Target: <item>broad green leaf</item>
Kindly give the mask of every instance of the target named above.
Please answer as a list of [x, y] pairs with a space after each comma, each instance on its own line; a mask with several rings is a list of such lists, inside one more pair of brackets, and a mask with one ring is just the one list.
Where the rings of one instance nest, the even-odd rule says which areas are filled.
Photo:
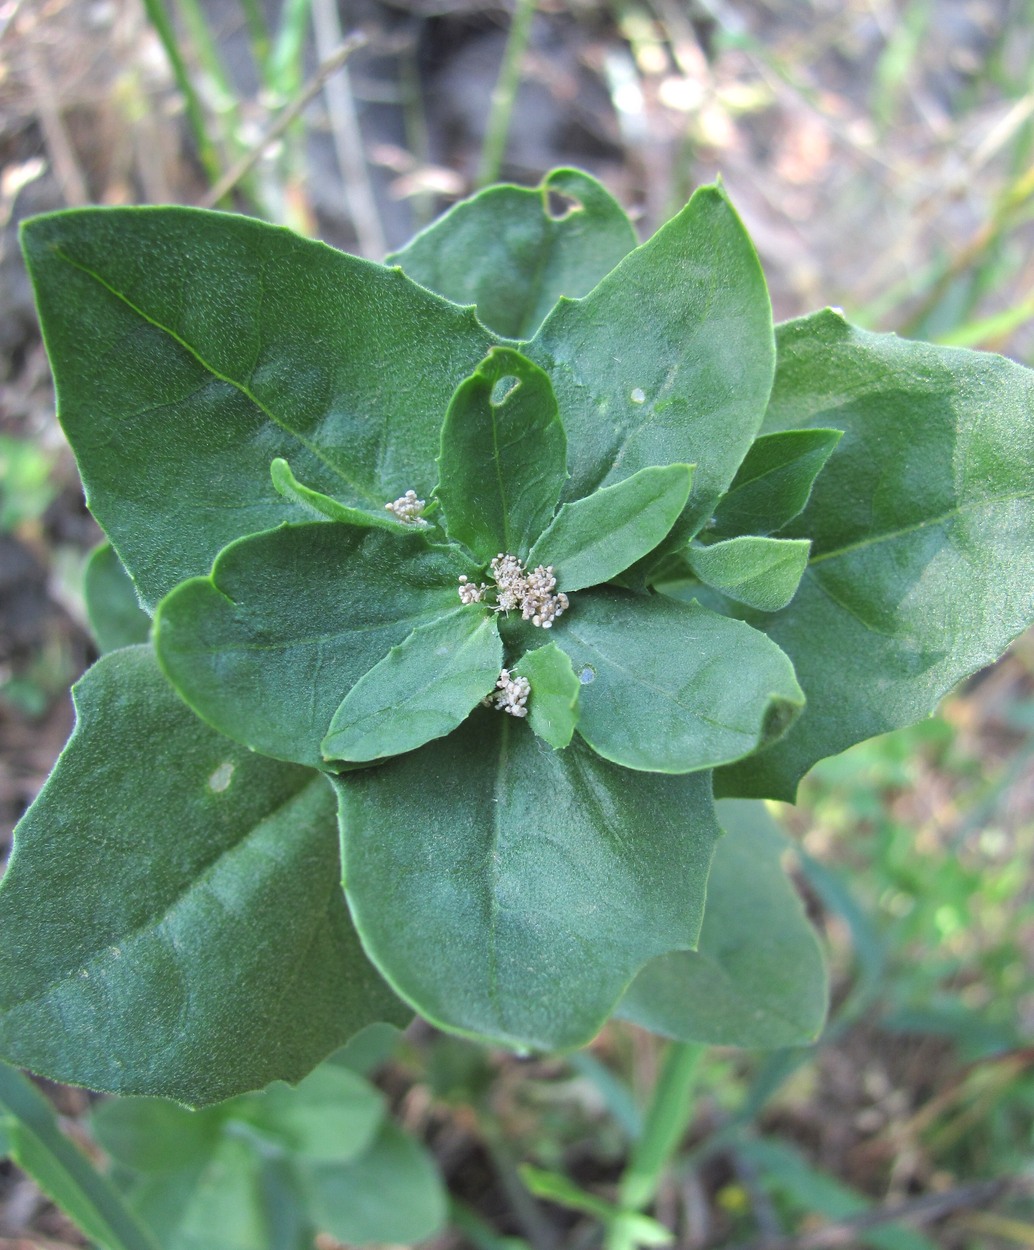
[[192, 1110], [163, 1098], [131, 1097], [105, 1099], [93, 1107], [90, 1118], [91, 1134], [103, 1150], [121, 1167], [135, 1172], [166, 1173], [193, 1167], [213, 1152], [223, 1129], [230, 1102], [198, 1110]]
[[666, 773], [683, 773], [710, 768], [760, 749], [781, 735], [799, 713], [804, 700], [787, 657], [758, 630], [697, 604], [684, 604], [656, 595], [636, 595], [618, 589], [601, 588], [581, 594], [557, 630], [559, 643], [568, 654], [580, 682], [578, 734], [603, 757], [627, 768]]
[[295, 1170], [288, 1159], [264, 1156], [258, 1162], [265, 1204], [270, 1220], [268, 1250], [315, 1250], [317, 1234], [311, 1222]]
[[555, 749], [562, 749], [570, 744], [578, 718], [578, 699], [580, 684], [567, 654], [553, 642], [523, 654], [514, 671], [520, 676], [527, 678], [532, 686], [528, 704], [528, 723], [531, 729]]
[[[335, 1064], [321, 1064], [294, 1089], [278, 1081], [261, 1092], [242, 1096], [196, 1113], [159, 1099], [133, 1098], [108, 1101], [94, 1112], [93, 1126], [98, 1142], [128, 1172], [160, 1173], [157, 1184], [137, 1186], [137, 1198], [164, 1239], [177, 1238], [191, 1246], [200, 1236], [212, 1204], [218, 1200], [216, 1177], [229, 1184], [233, 1223], [227, 1236], [242, 1236], [241, 1229], [265, 1229], [263, 1246], [284, 1244], [274, 1237], [274, 1203], [255, 1200], [256, 1194], [269, 1196], [267, 1176], [263, 1174], [263, 1161], [282, 1160], [287, 1186], [297, 1200], [299, 1184], [291, 1178], [299, 1166], [349, 1163], [377, 1144], [385, 1109], [383, 1095], [349, 1069]], [[247, 1150], [227, 1149], [228, 1139], [246, 1142]], [[162, 1197], [164, 1190], [177, 1196], [170, 1207]]]
[[442, 426], [438, 484], [434, 491], [444, 510], [446, 530], [451, 538], [464, 544], [485, 562], [500, 552], [523, 557], [553, 516], [566, 476], [566, 440], [549, 379], [541, 370], [515, 350], [497, 347], [457, 389]]
[[411, 487], [421, 494], [432, 487], [440, 426], [450, 396], [494, 342], [472, 314], [430, 294], [401, 274], [245, 217], [177, 207], [74, 210], [36, 218], [23, 227], [23, 242], [58, 391], [59, 415], [79, 462], [91, 508], [111, 538], [148, 606], [185, 578], [206, 573], [218, 551], [234, 539], [304, 515], [291, 512], [269, 483], [269, 462], [283, 456], [310, 486], [355, 507], [376, 511]]
[[150, 1174], [130, 1190], [130, 1200], [140, 1217], [157, 1232], [163, 1250], [272, 1250], [275, 1215], [267, 1201], [264, 1169], [250, 1141], [223, 1133], [212, 1150], [191, 1167], [174, 1173]]
[[14, 849], [0, 892], [0, 1052], [11, 1061], [56, 1079], [114, 1092], [155, 1094], [195, 1105], [215, 1101], [277, 1079], [297, 1080], [350, 1035], [374, 1020], [405, 1018], [359, 950], [339, 887], [332, 796], [322, 777], [257, 756], [200, 724], [164, 681], [148, 647], [135, 647], [105, 656], [76, 686], [77, 727], [53, 774], [16, 832]]
[[563, 506], [533, 546], [528, 559], [529, 568], [541, 564], [555, 566], [559, 585], [566, 593], [609, 581], [655, 548], [665, 538], [685, 506], [690, 492], [692, 465], [671, 465], [643, 469], [621, 482]]
[[317, 1162], [347, 1163], [359, 1155], [372, 1143], [385, 1115], [385, 1099], [373, 1086], [345, 1067], [323, 1063], [294, 1088], [280, 1082], [273, 1083], [265, 1091], [239, 1098], [228, 1106], [228, 1116], [256, 1130], [270, 1143], [278, 1147], [294, 1161], [305, 1159]]
[[371, 512], [345, 505], [325, 494], [305, 486], [296, 479], [286, 460], [279, 458], [273, 460], [270, 469], [272, 483], [281, 496], [303, 506], [310, 514], [314, 513], [331, 520], [360, 527], [379, 528], [397, 533], [409, 524], [392, 515], [389, 511]]
[[90, 628], [99, 650], [103, 653], [147, 641], [151, 625], [150, 618], [140, 605], [136, 591], [130, 578], [110, 544], [103, 541], [91, 554], [85, 566], [84, 587], [85, 605]]
[[686, 537], [709, 518], [759, 429], [771, 387], [774, 359], [770, 304], [765, 284], [752, 244], [720, 187], [698, 189], [687, 207], [620, 263], [589, 295], [578, 301], [562, 300], [525, 351], [550, 375], [568, 438], [570, 479], [564, 496], [575, 500], [651, 465], [697, 464], [688, 515], [681, 528]]
[[[536, 189], [505, 185], [493, 186], [456, 205], [386, 261], [400, 265], [412, 279], [460, 305], [476, 304], [478, 318], [495, 333], [514, 339], [529, 339], [561, 296], [583, 297], [636, 245], [636, 236], [622, 208], [596, 180], [576, 169], [554, 169]], [[574, 202], [561, 215], [554, 211], [550, 198], [558, 193]]]
[[704, 583], [736, 601], [763, 612], [774, 612], [786, 606], [796, 593], [808, 562], [810, 543], [807, 539], [780, 539], [750, 535], [732, 538], [709, 545], [690, 545], [684, 552], [689, 568]]
[[366, 1076], [387, 1061], [398, 1049], [401, 1037], [400, 1030], [391, 1024], [381, 1022], [369, 1026], [352, 1037], [342, 1048], [329, 1058], [327, 1062], [347, 1067], [361, 1076]]
[[616, 1015], [679, 1041], [765, 1049], [808, 1044], [816, 1038], [824, 1021], [828, 997], [828, 976], [818, 939], [779, 860], [788, 841], [760, 803], [726, 800], [717, 804], [718, 819], [727, 834], [718, 842], [708, 883], [707, 900], [697, 951], [665, 954], [652, 961], [639, 973], [619, 1005]]
[[813, 539], [811, 562], [795, 599], [784, 611], [757, 622], [792, 658], [809, 701], [806, 713], [772, 751], [725, 772], [718, 783], [723, 793], [793, 799], [798, 779], [818, 760], [863, 739], [923, 718], [958, 681], [994, 660], [1034, 615], [1034, 373], [1000, 357], [908, 341], [854, 329], [835, 313], [827, 312], [781, 326], [779, 373], [766, 428], [837, 426], [845, 431], [804, 512], [783, 532]]
[[220, 1140], [216, 1151], [182, 1170], [157, 1176], [144, 1176], [132, 1185], [129, 1195], [135, 1209], [159, 1235], [162, 1250], [261, 1250], [312, 1250], [316, 1230], [309, 1223], [297, 1182], [286, 1162], [278, 1157], [260, 1156], [249, 1141], [228, 1135]]
[[39, 1187], [88, 1237], [108, 1250], [157, 1250], [157, 1243], [135, 1218], [113, 1186], [59, 1130], [54, 1112], [46, 1100], [27, 1079], [6, 1065], [0, 1064], [0, 1125], [13, 1161], [34, 1179]]
[[445, 1191], [434, 1164], [424, 1148], [391, 1121], [385, 1119], [369, 1149], [350, 1162], [331, 1166], [296, 1160], [300, 1186], [306, 1197], [308, 1214], [320, 1230], [349, 1245], [363, 1245], [371, 1243], [412, 1244], [439, 1232], [445, 1220], [447, 1207]]
[[780, 529], [800, 513], [806, 505], [815, 481], [841, 438], [840, 430], [816, 428], [803, 430], [788, 430], [762, 435], [751, 446], [728, 490], [716, 507], [713, 522], [709, 527], [709, 536], [724, 538], [744, 534], [767, 535]]
[[347, 774], [335, 780], [340, 796], [346, 890], [365, 948], [397, 991], [433, 1022], [454, 1031], [516, 1047], [548, 1050], [579, 1046], [594, 1035], [632, 975], [655, 954], [695, 945], [712, 848], [717, 834], [707, 776], [673, 778], [625, 771], [599, 758], [576, 740], [565, 751], [554, 751], [519, 721], [500, 712], [479, 709], [455, 733], [375, 769]]
[[415, 628], [457, 608], [458, 575], [477, 571], [457, 549], [430, 548], [419, 531], [394, 533], [324, 522], [287, 526], [236, 542], [219, 555], [209, 578], [187, 581], [163, 601], [156, 616], [155, 640], [161, 664], [181, 695], [211, 726], [263, 754], [324, 768], [320, 745], [346, 692]]
[[483, 606], [461, 606], [417, 628], [353, 686], [337, 710], [320, 750], [328, 761], [366, 762], [408, 751], [452, 731], [494, 687], [502, 666], [503, 649], [494, 617], [487, 615]]

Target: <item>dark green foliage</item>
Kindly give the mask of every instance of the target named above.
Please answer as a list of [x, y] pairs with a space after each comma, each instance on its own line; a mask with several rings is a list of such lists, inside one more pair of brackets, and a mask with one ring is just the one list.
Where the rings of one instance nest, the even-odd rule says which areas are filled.
[[[824, 1012], [824, 971], [771, 839], [732, 816], [705, 912], [708, 874], [719, 831], [711, 787], [728, 796], [789, 798], [812, 762], [869, 735], [923, 717], [954, 682], [993, 658], [1034, 615], [1034, 381], [1006, 360], [857, 332], [832, 312], [773, 329], [767, 293], [752, 245], [720, 187], [707, 187], [642, 247], [612, 199], [583, 174], [559, 170], [537, 191], [495, 187], [449, 213], [383, 268], [242, 218], [187, 210], [84, 210], [35, 219], [24, 231], [61, 406], [92, 505], [154, 620], [153, 643], [108, 655], [80, 686], [78, 727], [52, 779], [24, 821], [0, 900], [0, 1042], [10, 1058], [59, 1078], [205, 1103], [304, 1072], [370, 1020], [405, 1018], [404, 1002], [447, 1029], [527, 1050], [586, 1043], [630, 987], [619, 1010], [664, 1033], [696, 1041], [789, 1045], [813, 1038]], [[106, 646], [141, 636], [109, 629], [96, 591], [94, 616]], [[331, 1221], [335, 1200], [310, 1176], [308, 1198]], [[405, 1148], [389, 1136], [373, 1148], [404, 1169]], [[572, 213], [552, 215], [549, 189], [575, 197]]]

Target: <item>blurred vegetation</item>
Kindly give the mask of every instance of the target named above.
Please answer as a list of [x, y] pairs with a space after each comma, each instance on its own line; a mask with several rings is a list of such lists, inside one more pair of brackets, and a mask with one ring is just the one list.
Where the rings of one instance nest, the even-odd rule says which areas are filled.
[[[634, 210], [643, 237], [719, 171], [759, 247], [780, 318], [834, 302], [862, 325], [1034, 359], [1034, 11], [1022, 0], [694, 0], [516, 0], [363, 0], [5, 0], [0, 7], [0, 740], [0, 814], [9, 827], [37, 789], [69, 729], [64, 689], [90, 658], [77, 586], [96, 531], [82, 510], [74, 469], [61, 445], [12, 227], [23, 214], [85, 202], [182, 202], [234, 207], [377, 258], [478, 182], [500, 175], [528, 183], [559, 162], [587, 166]], [[1029, 636], [922, 725], [861, 745], [813, 770], [796, 808], [777, 813], [797, 839], [796, 876], [829, 949], [836, 998], [828, 1031], [814, 1049], [786, 1052], [680, 1051], [626, 1026], [610, 1026], [588, 1050], [562, 1059], [520, 1060], [414, 1027], [378, 1077], [401, 1124], [431, 1147], [451, 1191], [450, 1228], [434, 1246], [558, 1250], [650, 1244], [672, 1229], [682, 1250], [853, 1246], [995, 1250], [1034, 1245], [1034, 644]], [[8, 1165], [0, 1165], [0, 1234], [45, 1247], [84, 1245], [72, 1226]], [[65, 1123], [80, 1138], [90, 1099], [80, 1091], [50, 1090]]]

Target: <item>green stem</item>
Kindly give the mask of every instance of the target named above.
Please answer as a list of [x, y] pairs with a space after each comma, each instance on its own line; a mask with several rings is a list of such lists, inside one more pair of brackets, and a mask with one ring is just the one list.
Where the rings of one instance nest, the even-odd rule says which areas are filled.
[[263, 82], [265, 82], [269, 69], [268, 65], [271, 49], [269, 34], [259, 0], [241, 0], [242, 7], [251, 43], [252, 53]]
[[[179, 10], [207, 91], [210, 108], [209, 115], [215, 125], [214, 140], [220, 153], [219, 165], [221, 174], [227, 164], [241, 157], [245, 150], [241, 132], [241, 112], [236, 89], [224, 64], [200, 0], [179, 0]], [[238, 186], [260, 213], [265, 210], [252, 184], [243, 178]]]
[[630, 1161], [621, 1178], [618, 1192], [620, 1205], [628, 1211], [639, 1211], [646, 1207], [655, 1196], [666, 1167], [682, 1140], [695, 1110], [690, 1095], [696, 1079], [699, 1062], [705, 1048], [699, 1044], [674, 1042], [669, 1045], [646, 1115], [642, 1132], [633, 1149]]
[[303, 73], [304, 40], [309, 19], [311, 0], [286, 0], [283, 9], [280, 26], [268, 63], [267, 86], [286, 101], [300, 89]]
[[480, 188], [498, 180], [503, 161], [524, 56], [529, 40], [532, 20], [536, 7], [536, 0], [516, 0], [514, 13], [504, 52], [499, 74], [492, 96], [491, 106], [476, 184]]
[[226, 136], [232, 141], [236, 138], [234, 130], [239, 112], [237, 105], [236, 93], [221, 58], [206, 17], [198, 0], [179, 0], [179, 6], [187, 33], [201, 70], [208, 80], [211, 101], [220, 119], [228, 119], [229, 124], [225, 126]]
[[208, 133], [204, 110], [199, 96], [195, 89], [180, 49], [163, 0], [143, 0], [147, 15], [159, 38], [169, 62], [178, 88], [183, 97], [188, 122], [195, 141], [200, 161], [210, 182], [214, 183], [220, 176], [221, 164], [218, 152]]

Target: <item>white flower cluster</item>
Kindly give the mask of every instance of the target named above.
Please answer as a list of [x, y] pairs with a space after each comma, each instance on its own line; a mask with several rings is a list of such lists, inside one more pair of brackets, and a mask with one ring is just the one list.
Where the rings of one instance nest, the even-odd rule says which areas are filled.
[[526, 677], [512, 676], [509, 670], [504, 668], [500, 671], [500, 676], [496, 683], [496, 692], [485, 700], [486, 704], [517, 718], [527, 717], [527, 703], [530, 693], [530, 682]]
[[464, 575], [459, 576], [459, 597], [464, 605], [481, 602], [488, 587], [486, 583], [474, 584]]
[[543, 566], [539, 565], [527, 577], [527, 587], [522, 607], [522, 618], [531, 621], [533, 625], [546, 629], [551, 628], [554, 622], [569, 606], [568, 596], [561, 592], [555, 592], [556, 580], [553, 566]]
[[394, 501], [385, 504], [385, 508], [403, 523], [424, 526], [430, 524], [420, 515], [426, 505], [426, 500], [418, 499], [414, 490], [410, 489], [405, 494]]
[[490, 571], [498, 589], [497, 603], [499, 610], [508, 611], [521, 607], [524, 601], [527, 579], [524, 567], [517, 557], [500, 553], [491, 561]]
[[[527, 572], [519, 559], [511, 554], [500, 553], [491, 561], [490, 571], [497, 588], [496, 610], [505, 611], [520, 610], [524, 619], [539, 627], [548, 629], [569, 606], [568, 596], [561, 592], [556, 592], [556, 579], [553, 566], [537, 566], [531, 573]], [[463, 603], [480, 602], [487, 589], [486, 585], [475, 586], [464, 577], [460, 577], [459, 595]]]

